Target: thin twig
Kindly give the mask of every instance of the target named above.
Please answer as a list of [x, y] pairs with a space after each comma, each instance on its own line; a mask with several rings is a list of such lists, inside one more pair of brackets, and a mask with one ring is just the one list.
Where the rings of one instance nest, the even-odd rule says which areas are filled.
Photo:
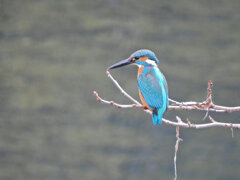
[[233, 128], [231, 128], [232, 138], [234, 138], [234, 133]]
[[173, 104], [168, 107], [169, 110], [201, 110], [206, 111], [206, 113], [203, 119], [206, 119], [207, 116], [209, 111], [218, 112], [231, 112], [240, 111], [240, 106], [232, 107], [223, 106], [217, 105], [214, 104], [212, 98], [212, 90], [213, 84], [211, 80], [209, 80], [208, 83], [207, 93], [207, 97], [205, 101], [201, 102], [196, 102], [192, 101], [186, 102], [180, 102], [170, 99], [169, 99]]
[[180, 141], [182, 141], [182, 140], [179, 136], [179, 126], [176, 126], [176, 139], [177, 137], [175, 147], [174, 163], [174, 167], [175, 175], [174, 180], [177, 180], [177, 154], [179, 146]]
[[131, 104], [125, 105], [116, 103], [113, 101], [108, 101], [101, 98], [96, 91], [93, 91], [93, 93], [95, 96], [97, 100], [98, 101], [103, 103], [106, 104], [112, 105], [118, 108], [140, 108], [145, 110], [146, 109], [145, 106], [144, 106], [140, 104], [141, 105], [135, 104]]
[[132, 97], [127, 93], [125, 91], [112, 76], [109, 71], [106, 71], [107, 76], [111, 79], [116, 86], [124, 96], [125, 96], [133, 102], [138, 105], [141, 105], [141, 103], [140, 103]]

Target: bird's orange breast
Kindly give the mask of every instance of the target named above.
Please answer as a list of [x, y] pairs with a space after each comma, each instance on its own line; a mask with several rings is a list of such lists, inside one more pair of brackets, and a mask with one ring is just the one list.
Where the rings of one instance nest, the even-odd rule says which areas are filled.
[[[144, 106], [146, 106], [152, 113], [152, 110], [148, 105], [145, 100], [140, 90], [139, 91], [139, 96]], [[138, 77], [141, 75], [143, 70], [144, 66], [141, 66], [138, 70]]]
[[142, 102], [145, 107], [147, 107], [152, 113], [152, 110], [148, 105], [145, 100], [140, 90], [139, 91], [139, 95]]

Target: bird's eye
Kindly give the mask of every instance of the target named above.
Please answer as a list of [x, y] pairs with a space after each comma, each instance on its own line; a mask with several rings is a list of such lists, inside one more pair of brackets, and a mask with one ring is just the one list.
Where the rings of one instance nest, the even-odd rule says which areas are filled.
[[133, 59], [132, 57], [130, 61], [133, 62], [134, 62], [140, 58], [138, 57], [133, 57]]
[[140, 58], [138, 57], [133, 57], [132, 61], [134, 61], [134, 62], [138, 60]]

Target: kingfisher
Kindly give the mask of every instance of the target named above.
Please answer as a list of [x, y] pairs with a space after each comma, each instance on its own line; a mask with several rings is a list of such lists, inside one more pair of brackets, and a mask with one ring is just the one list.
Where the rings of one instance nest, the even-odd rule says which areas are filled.
[[140, 49], [142, 50], [137, 50], [137, 51], [130, 55], [130, 57], [115, 64], [109, 67], [108, 70], [120, 67], [131, 64], [134, 64], [138, 66], [138, 73], [137, 77], [138, 83], [138, 89], [140, 98], [142, 102], [146, 109], [149, 109], [152, 113], [152, 120], [154, 125], [160, 125], [162, 122], [162, 117], [165, 112], [166, 111], [169, 104], [168, 97], [168, 86], [165, 77], [159, 69], [158, 67], [159, 61], [156, 56], [155, 53], [150, 50], [146, 49]]

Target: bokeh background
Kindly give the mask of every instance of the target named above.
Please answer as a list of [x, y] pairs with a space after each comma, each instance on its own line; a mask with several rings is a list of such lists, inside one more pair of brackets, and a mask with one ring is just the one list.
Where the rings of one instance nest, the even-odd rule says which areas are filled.
[[[116, 62], [127, 57], [136, 50], [146, 48], [153, 50], [161, 62], [159, 67], [168, 79], [170, 98], [180, 101], [203, 101], [206, 96], [207, 81], [211, 79], [214, 83], [214, 100], [216, 104], [231, 106], [240, 106], [240, 1], [236, 0], [169, 0], [98, 0], [94, 1], [74, 0], [0, 0], [0, 7], [0, 179], [9, 180], [24, 180], [28, 179], [41, 180], [116, 180], [172, 179], [174, 175], [173, 161], [175, 140], [175, 128], [165, 125], [154, 127], [150, 116], [140, 110], [121, 110], [97, 102], [92, 93], [96, 89], [102, 97], [121, 103], [129, 103], [106, 76], [106, 68]], [[181, 129], [180, 135], [184, 140], [180, 145], [178, 156], [178, 175], [180, 180], [192, 179], [197, 180], [207, 179], [230, 180], [240, 179], [240, 132], [236, 130], [232, 139], [230, 129], [218, 128], [197, 130]], [[129, 66], [112, 71], [112, 74], [133, 97], [138, 98], [136, 78], [137, 67]], [[203, 123], [204, 112], [168, 111], [165, 117], [174, 121], [176, 114], [184, 119], [188, 116], [194, 123]], [[218, 121], [240, 123], [240, 113], [224, 114], [209, 113]]]

